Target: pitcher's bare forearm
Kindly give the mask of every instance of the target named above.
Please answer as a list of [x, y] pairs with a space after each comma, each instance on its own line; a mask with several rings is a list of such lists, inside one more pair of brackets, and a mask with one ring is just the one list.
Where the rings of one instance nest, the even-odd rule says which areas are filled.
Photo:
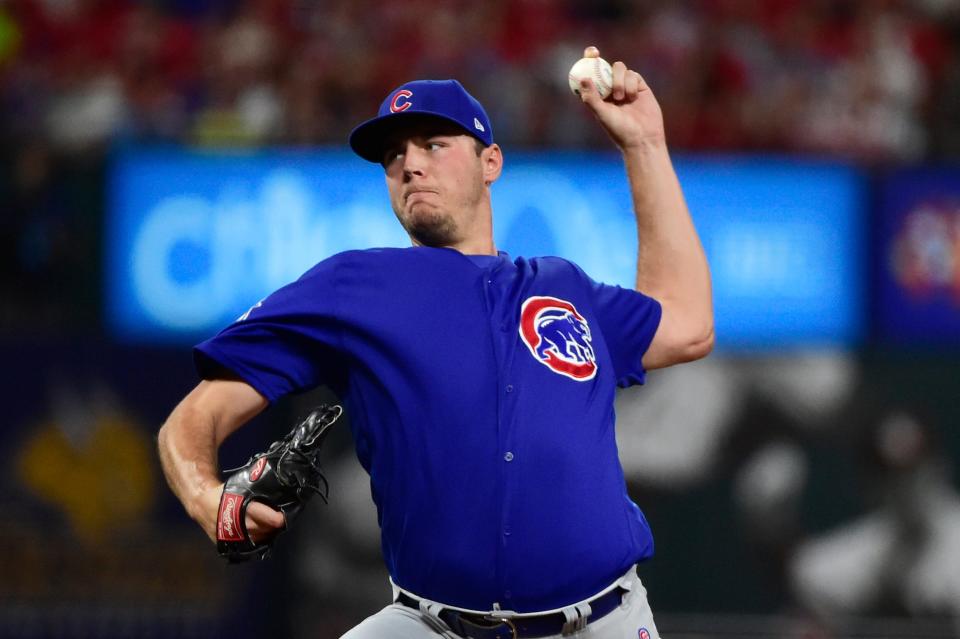
[[204, 489], [216, 485], [218, 477], [217, 452], [219, 446], [215, 417], [198, 406], [197, 395], [202, 389], [198, 387], [176, 407], [159, 432], [158, 445], [161, 464], [169, 486], [192, 516], [192, 507]]
[[[638, 248], [636, 282], [637, 289], [661, 301], [670, 329], [690, 337], [691, 350], [696, 352], [713, 339], [713, 318], [711, 280], [706, 256], [689, 212], [665, 142], [652, 141], [622, 151], [631, 191], [638, 232]], [[658, 362], [649, 362], [654, 368]]]
[[265, 398], [244, 382], [232, 380], [210, 380], [202, 382], [181, 401], [160, 430], [158, 437], [158, 448], [162, 467], [168, 483], [190, 516], [198, 522], [211, 537], [214, 532], [220, 480], [218, 471], [217, 452], [223, 441], [238, 428], [263, 410], [269, 404]]

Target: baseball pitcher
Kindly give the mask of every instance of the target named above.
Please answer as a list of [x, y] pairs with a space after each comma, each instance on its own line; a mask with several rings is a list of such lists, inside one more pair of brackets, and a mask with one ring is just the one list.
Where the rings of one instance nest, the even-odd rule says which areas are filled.
[[[562, 258], [509, 256], [494, 245], [491, 191], [506, 161], [484, 108], [456, 81], [412, 80], [388, 94], [375, 117], [354, 128], [348, 143], [362, 159], [382, 165], [392, 210], [412, 241], [409, 248], [348, 251], [323, 260], [296, 281], [274, 292], [245, 316], [194, 349], [200, 383], [173, 411], [158, 436], [166, 479], [189, 512], [229, 560], [261, 557], [310, 493], [326, 493], [315, 457], [325, 429], [339, 417], [339, 407], [324, 407], [224, 482], [218, 471], [217, 450], [225, 438], [282, 396], [324, 384], [333, 389], [350, 415], [357, 456], [370, 477], [382, 535], [382, 549], [393, 587], [393, 600], [344, 636], [349, 639], [508, 638], [569, 636], [635, 639], [660, 637], [635, 566], [654, 553], [650, 526], [628, 496], [615, 442], [614, 389], [643, 383], [647, 371], [705, 357], [714, 345], [710, 272], [667, 151], [661, 110], [642, 76], [616, 61], [609, 96], [604, 99], [590, 78], [579, 80], [579, 97], [621, 152], [631, 190], [639, 242], [635, 291], [596, 282], [575, 264]], [[600, 56], [592, 46], [584, 56]]]

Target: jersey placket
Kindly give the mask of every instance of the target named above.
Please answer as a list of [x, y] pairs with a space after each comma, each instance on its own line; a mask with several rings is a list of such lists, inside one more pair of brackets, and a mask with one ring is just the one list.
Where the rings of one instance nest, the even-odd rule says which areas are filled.
[[517, 389], [509, 377], [513, 331], [508, 309], [504, 308], [506, 280], [509, 276], [502, 264], [497, 264], [485, 271], [482, 279], [485, 305], [488, 316], [489, 333], [497, 371], [497, 434], [499, 462], [498, 483], [498, 492], [500, 500], [500, 523], [496, 569], [498, 590], [503, 600], [497, 603], [509, 610], [512, 594], [505, 586], [507, 579], [505, 560], [505, 551], [511, 537], [511, 523], [508, 516], [512, 496], [508, 488], [516, 457], [512, 447], [512, 435], [510, 425], [512, 421], [514, 399]]

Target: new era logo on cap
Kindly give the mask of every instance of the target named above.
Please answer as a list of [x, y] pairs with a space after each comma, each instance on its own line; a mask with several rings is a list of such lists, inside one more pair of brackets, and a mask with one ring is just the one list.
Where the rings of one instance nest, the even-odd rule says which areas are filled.
[[350, 134], [349, 144], [356, 153], [366, 160], [379, 163], [383, 157], [383, 147], [387, 137], [393, 128], [412, 116], [433, 116], [456, 124], [488, 146], [493, 143], [492, 130], [488, 116], [480, 103], [456, 80], [420, 80], [407, 83], [391, 92], [381, 105], [377, 116], [357, 126]]

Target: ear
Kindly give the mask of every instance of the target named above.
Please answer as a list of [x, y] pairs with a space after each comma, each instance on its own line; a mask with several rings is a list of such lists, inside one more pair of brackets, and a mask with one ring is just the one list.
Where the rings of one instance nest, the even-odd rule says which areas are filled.
[[503, 157], [501, 149], [498, 144], [494, 143], [481, 151], [480, 159], [482, 167], [484, 183], [488, 186], [498, 179], [502, 171], [503, 163]]

